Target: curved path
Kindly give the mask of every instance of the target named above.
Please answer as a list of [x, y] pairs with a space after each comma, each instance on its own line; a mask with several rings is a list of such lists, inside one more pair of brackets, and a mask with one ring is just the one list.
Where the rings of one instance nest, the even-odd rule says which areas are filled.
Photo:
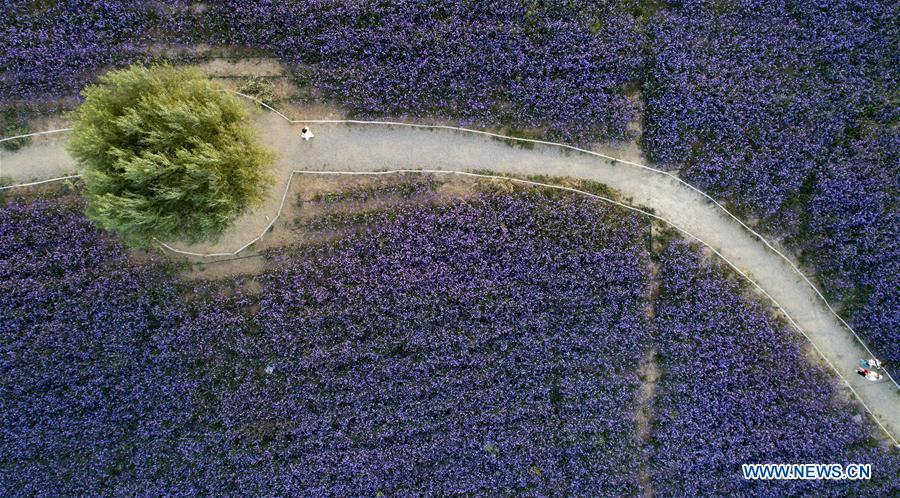
[[[295, 172], [329, 171], [333, 174], [371, 174], [376, 171], [405, 169], [456, 172], [485, 168], [506, 174], [566, 176], [602, 182], [629, 198], [625, 207], [646, 213], [668, 223], [707, 246], [751, 282], [775, 304], [837, 374], [896, 445], [900, 434], [900, 391], [892, 379], [874, 384], [854, 374], [858, 359], [873, 356], [851, 328], [836, 315], [812, 283], [783, 254], [705, 194], [672, 175], [649, 167], [571, 147], [532, 140], [504, 138], [484, 132], [440, 126], [426, 126], [398, 123], [336, 121], [293, 121], [274, 110], [254, 116], [264, 143], [281, 154], [275, 171], [280, 181], [267, 205], [241, 218], [229, 232], [218, 245], [167, 248], [180, 252], [232, 254], [244, 249], [256, 234], [261, 234], [274, 223]], [[62, 135], [38, 138], [35, 143], [16, 152], [0, 154], [0, 175], [10, 176], [18, 183], [75, 172], [73, 161], [64, 152], [64, 139]], [[303, 122], [312, 125], [317, 138], [305, 143], [297, 137]], [[632, 206], [645, 206], [650, 212]]]

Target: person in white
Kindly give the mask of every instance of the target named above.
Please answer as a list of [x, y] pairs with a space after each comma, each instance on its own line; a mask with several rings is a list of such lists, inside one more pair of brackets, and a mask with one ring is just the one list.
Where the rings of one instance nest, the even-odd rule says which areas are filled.
[[857, 368], [857, 373], [861, 376], [865, 377], [868, 381], [879, 381], [883, 378], [881, 374], [867, 369], [861, 368]]
[[873, 358], [869, 359], [860, 360], [860, 364], [863, 368], [876, 369], [880, 369], [882, 365], [878, 359]]
[[309, 128], [305, 127], [301, 129], [301, 138], [307, 141], [313, 138], [314, 138], [314, 134], [311, 132]]
[[872, 381], [880, 381], [883, 377], [882, 375], [876, 372], [870, 371], [865, 375], [865, 379]]

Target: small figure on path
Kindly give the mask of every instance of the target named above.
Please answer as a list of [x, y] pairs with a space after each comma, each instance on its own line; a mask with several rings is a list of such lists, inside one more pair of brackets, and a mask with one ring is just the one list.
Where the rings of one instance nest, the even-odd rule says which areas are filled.
[[868, 369], [879, 369], [883, 366], [880, 361], [874, 358], [866, 359], [860, 360], [861, 367]]
[[868, 380], [873, 381], [878, 381], [882, 379], [882, 375], [876, 372], [863, 368], [857, 368], [857, 374], [864, 377]]
[[305, 127], [301, 129], [301, 138], [307, 141], [315, 137], [314, 136], [314, 135], [309, 128]]

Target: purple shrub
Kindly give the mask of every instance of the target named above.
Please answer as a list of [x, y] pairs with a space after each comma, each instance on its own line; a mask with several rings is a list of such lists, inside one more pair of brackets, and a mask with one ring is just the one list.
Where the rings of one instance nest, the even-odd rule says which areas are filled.
[[814, 171], [827, 165], [833, 147], [858, 133], [861, 126], [877, 126], [897, 118], [888, 100], [896, 72], [895, 57], [897, 26], [891, 19], [896, 13], [890, 2], [840, 2], [824, 10], [809, 2], [723, 2], [689, 1], [675, 8], [662, 11], [650, 21], [652, 57], [648, 82], [645, 145], [655, 160], [681, 168], [685, 176], [709, 190], [748, 207], [761, 216], [773, 216], [792, 198]]
[[678, 8], [663, 11], [650, 22], [653, 56], [648, 84], [644, 144], [656, 162], [680, 167], [683, 175], [706, 190], [757, 208], [763, 215], [772, 215], [801, 185], [815, 163], [842, 129], [840, 118], [830, 111], [831, 99], [821, 80], [809, 78], [816, 69], [795, 42], [800, 39], [801, 29], [783, 2], [745, 2], [728, 9], [716, 9], [721, 3], [697, 1], [685, 3]]

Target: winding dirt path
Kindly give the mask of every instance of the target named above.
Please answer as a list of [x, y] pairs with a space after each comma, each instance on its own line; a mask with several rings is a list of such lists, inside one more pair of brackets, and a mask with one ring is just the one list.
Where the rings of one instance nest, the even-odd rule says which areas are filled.
[[[307, 143], [298, 138], [304, 122], [293, 121], [276, 112], [256, 112], [254, 119], [264, 143], [280, 154], [275, 173], [278, 179], [266, 204], [242, 217], [216, 244], [181, 246], [172, 244], [172, 249], [200, 253], [231, 253], [242, 249], [275, 220], [289, 181], [303, 181], [303, 175], [294, 175], [294, 171], [329, 171], [335, 174], [405, 169], [424, 169], [444, 172], [483, 169], [522, 176], [531, 175], [566, 176], [602, 182], [629, 198], [627, 204], [649, 208], [645, 212], [668, 223], [708, 247], [752, 283], [782, 311], [787, 318], [837, 374], [896, 445], [900, 434], [900, 391], [892, 380], [872, 383], [854, 374], [858, 359], [872, 356], [853, 331], [836, 316], [812, 284], [799, 272], [793, 262], [708, 197], [672, 175], [644, 166], [564, 146], [532, 141], [501, 139], [476, 131], [382, 123], [308, 122], [317, 137]], [[0, 153], [0, 176], [9, 176], [17, 183], [67, 174], [75, 170], [74, 163], [64, 152], [64, 133], [56, 136], [36, 136], [32, 144], [14, 153]]]

